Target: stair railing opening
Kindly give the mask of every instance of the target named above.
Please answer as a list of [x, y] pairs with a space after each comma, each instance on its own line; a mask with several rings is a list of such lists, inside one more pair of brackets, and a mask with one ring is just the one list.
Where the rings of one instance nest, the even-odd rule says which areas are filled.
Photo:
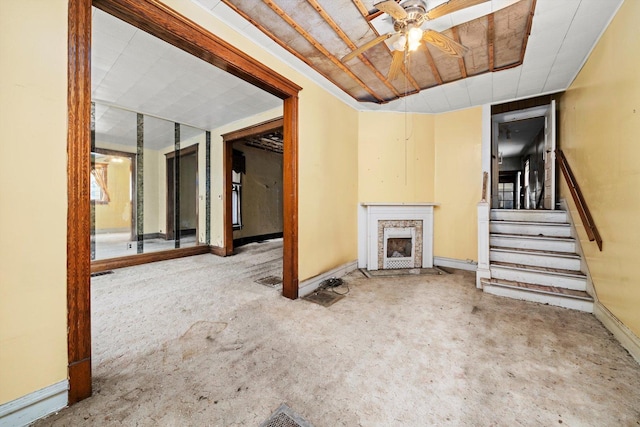
[[561, 170], [566, 181], [588, 237], [589, 241], [596, 241], [597, 244], [600, 251], [602, 251], [603, 242], [594, 221], [583, 195], [572, 171], [562, 150], [556, 148], [556, 156]]

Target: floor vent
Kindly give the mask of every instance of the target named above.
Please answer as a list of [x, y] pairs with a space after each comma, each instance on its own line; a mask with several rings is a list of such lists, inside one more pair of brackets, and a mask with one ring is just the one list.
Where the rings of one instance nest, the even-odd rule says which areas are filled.
[[255, 281], [256, 283], [267, 286], [273, 288], [282, 283], [282, 278], [281, 278], [274, 276], [268, 276], [259, 279]]
[[265, 421], [259, 427], [314, 427], [285, 404], [281, 404], [275, 412]]
[[96, 277], [106, 275], [115, 273], [111, 270], [106, 270], [108, 271], [103, 271], [91, 273], [91, 277]]
[[325, 307], [329, 307], [330, 306], [344, 297], [344, 295], [341, 295], [329, 290], [318, 290], [304, 297], [304, 299], [311, 302], [316, 303]]

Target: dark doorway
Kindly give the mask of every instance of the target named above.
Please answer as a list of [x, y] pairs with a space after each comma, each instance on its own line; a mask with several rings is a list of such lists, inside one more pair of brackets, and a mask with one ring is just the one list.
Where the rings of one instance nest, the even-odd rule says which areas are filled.
[[198, 234], [198, 160], [198, 146], [194, 145], [180, 150], [179, 155], [173, 152], [166, 155], [167, 186], [167, 233], [166, 240], [176, 240], [176, 247], [180, 247], [180, 238]]

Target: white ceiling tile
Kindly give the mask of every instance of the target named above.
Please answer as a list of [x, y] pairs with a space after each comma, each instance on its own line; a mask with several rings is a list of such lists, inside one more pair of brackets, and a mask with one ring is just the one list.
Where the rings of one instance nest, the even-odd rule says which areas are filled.
[[210, 10], [217, 6], [220, 2], [222, 0], [194, 0], [195, 2]]
[[443, 86], [444, 95], [446, 96], [449, 106], [453, 109], [460, 109], [469, 107], [471, 103], [467, 87], [466, 80], [461, 80], [444, 85]]
[[434, 111], [438, 112], [451, 110], [448, 100], [441, 85], [435, 87], [430, 89], [423, 92], [425, 101], [429, 104]]
[[512, 99], [516, 97], [519, 80], [521, 71], [521, 67], [517, 67], [493, 73], [493, 96], [494, 100], [503, 100]]
[[472, 105], [480, 105], [491, 102], [493, 91], [493, 77], [491, 73], [488, 73], [472, 77], [467, 80], [467, 88]]
[[238, 30], [242, 30], [246, 27], [251, 25], [250, 23], [232, 9], [222, 2], [211, 8], [215, 15], [221, 19], [226, 24]]

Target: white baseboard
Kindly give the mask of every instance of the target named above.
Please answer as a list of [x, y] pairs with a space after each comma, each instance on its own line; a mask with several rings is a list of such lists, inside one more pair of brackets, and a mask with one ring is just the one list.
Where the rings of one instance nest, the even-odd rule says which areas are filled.
[[0, 405], [0, 426], [25, 426], [35, 421], [59, 410], [67, 406], [68, 400], [68, 380], [64, 380], [11, 401]]
[[311, 293], [319, 287], [324, 280], [334, 277], [339, 278], [357, 269], [358, 261], [354, 260], [309, 279], [305, 280], [300, 283], [298, 292], [300, 297], [303, 297]]
[[640, 365], [640, 337], [636, 336], [632, 331], [621, 322], [603, 305], [598, 300], [594, 304], [594, 314], [599, 321], [611, 332], [620, 343], [632, 356]]
[[473, 261], [469, 260], [464, 261], [462, 260], [455, 259], [443, 257], [436, 257], [434, 256], [433, 260], [434, 266], [448, 267], [450, 268], [466, 270], [471, 271], [477, 271], [477, 263]]

